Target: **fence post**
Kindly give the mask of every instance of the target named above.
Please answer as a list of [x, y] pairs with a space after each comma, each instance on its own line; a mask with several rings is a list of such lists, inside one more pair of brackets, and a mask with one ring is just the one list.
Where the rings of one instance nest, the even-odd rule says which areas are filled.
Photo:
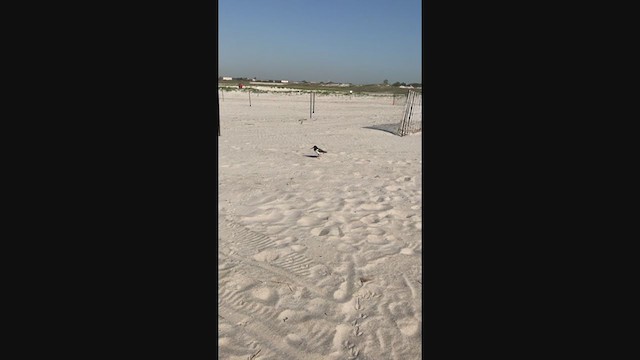
[[406, 132], [409, 133], [411, 128], [412, 112], [415, 99], [415, 93], [413, 92], [411, 92], [411, 99], [409, 111], [409, 116], [407, 124]]
[[407, 100], [405, 104], [405, 106], [402, 119], [398, 129], [399, 136], [403, 136], [406, 134], [404, 133], [407, 120], [408, 113], [409, 99], [408, 101], [409, 95], [409, 91], [406, 96]]
[[401, 132], [400, 130], [401, 136], [404, 136], [405, 135], [404, 131], [406, 124], [408, 115], [409, 97], [409, 93], [407, 93], [406, 97], [406, 101], [404, 110], [403, 119], [401, 126]]
[[410, 115], [409, 123], [408, 132], [410, 132], [412, 124], [414, 124], [411, 122], [415, 120], [413, 116], [413, 109], [416, 101], [417, 95], [417, 93], [412, 91], [412, 97], [410, 111]]

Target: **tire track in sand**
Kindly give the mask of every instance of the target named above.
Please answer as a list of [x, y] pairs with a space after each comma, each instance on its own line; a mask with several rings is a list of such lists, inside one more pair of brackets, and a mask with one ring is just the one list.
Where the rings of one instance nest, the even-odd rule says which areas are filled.
[[[317, 296], [329, 300], [336, 300], [333, 295], [336, 288], [325, 288], [317, 286], [310, 277], [312, 267], [321, 265], [331, 272], [335, 271], [323, 264], [319, 264], [302, 254], [292, 252], [281, 257], [275, 256], [273, 262], [257, 261], [249, 257], [271, 249], [276, 250], [278, 245], [269, 237], [251, 230], [230, 220], [226, 219], [220, 222], [220, 235], [228, 238], [227, 242], [233, 244], [233, 250], [228, 254], [222, 256], [232, 260], [239, 265], [244, 265], [243, 268], [252, 268], [254, 271], [246, 269], [244, 270], [255, 273], [255, 269], [260, 269], [273, 274], [305, 288]], [[341, 287], [345, 295], [351, 295], [353, 288], [343, 284]], [[346, 280], [347, 284], [352, 281], [353, 266], [350, 266]]]
[[[220, 223], [221, 227], [219, 236], [228, 246], [228, 254], [220, 252], [219, 257], [225, 265], [237, 275], [243, 273], [249, 276], [245, 282], [241, 283], [231, 278], [233, 274], [227, 274], [229, 286], [220, 286], [218, 307], [220, 315], [228, 322], [235, 324], [236, 331], [241, 331], [258, 340], [283, 358], [300, 359], [327, 359], [327, 354], [321, 354], [344, 337], [342, 314], [337, 313], [329, 316], [326, 311], [347, 300], [352, 298], [354, 269], [352, 261], [342, 264], [346, 271], [345, 282], [336, 290], [335, 286], [320, 287], [315, 284], [310, 270], [315, 265], [325, 267], [326, 271], [333, 272], [325, 264], [317, 264], [307, 257], [296, 252], [288, 253], [272, 263], [251, 259], [251, 250], [264, 252], [277, 247], [277, 243], [269, 237], [246, 228], [230, 220], [221, 219]], [[278, 301], [279, 293], [265, 284], [270, 283], [291, 283], [307, 289], [316, 305], [303, 310], [292, 309]], [[323, 312], [325, 317], [315, 319], [313, 313]]]
[[322, 360], [326, 358], [319, 354], [310, 353], [304, 350], [299, 350], [295, 347], [283, 341], [282, 332], [264, 324], [248, 315], [244, 315], [221, 304], [219, 307], [219, 313], [230, 322], [243, 326], [244, 330], [267, 346], [272, 348], [273, 351], [282, 355], [282, 359], [301, 359]]
[[261, 234], [251, 231], [232, 221], [227, 219], [220, 221], [220, 233], [230, 234], [235, 243], [245, 250], [254, 250], [258, 252], [271, 247], [275, 247], [276, 245], [270, 238]]
[[330, 290], [325, 289], [318, 287], [310, 282], [310, 281], [300, 277], [289, 271], [271, 265], [267, 263], [256, 261], [232, 254], [229, 258], [233, 259], [247, 266], [256, 268], [256, 267], [290, 281], [291, 282], [299, 285], [307, 289], [312, 293], [324, 299], [332, 299]]

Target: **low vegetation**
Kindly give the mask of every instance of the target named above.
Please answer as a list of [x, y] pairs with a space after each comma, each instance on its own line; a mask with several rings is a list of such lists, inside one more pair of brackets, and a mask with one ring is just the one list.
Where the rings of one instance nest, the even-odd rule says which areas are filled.
[[[320, 93], [345, 94], [350, 94], [351, 90], [354, 94], [369, 94], [373, 93], [384, 94], [407, 94], [409, 90], [421, 92], [421, 88], [415, 88], [416, 84], [409, 84], [414, 86], [412, 89], [401, 87], [405, 83], [399, 83], [391, 85], [376, 84], [358, 85], [343, 86], [333, 85], [327, 85], [319, 83], [288, 83], [280, 85], [273, 85], [274, 88], [286, 88], [305, 92], [316, 91]], [[234, 80], [232, 81], [218, 81], [218, 87], [222, 90], [248, 90], [246, 87], [252, 87], [249, 82], [240, 80]], [[263, 90], [251, 89], [252, 92], [268, 92]], [[245, 86], [243, 89], [239, 89], [237, 85], [241, 83]], [[261, 87], [270, 86], [261, 84]]]

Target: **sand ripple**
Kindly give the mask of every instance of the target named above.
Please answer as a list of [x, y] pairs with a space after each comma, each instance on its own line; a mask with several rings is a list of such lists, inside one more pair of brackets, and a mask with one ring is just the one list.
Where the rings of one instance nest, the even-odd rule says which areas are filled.
[[[219, 212], [219, 264], [218, 269], [219, 357], [229, 359], [368, 359], [416, 359], [421, 357], [421, 279], [422, 185], [420, 136], [399, 137], [365, 127], [376, 121], [384, 123], [402, 114], [402, 108], [377, 98], [347, 99], [318, 96], [315, 120], [299, 122], [308, 110], [308, 95], [279, 95], [261, 94], [255, 97], [251, 108], [246, 105], [245, 93], [225, 92], [225, 102], [221, 103], [221, 115], [228, 123], [219, 144]], [[319, 158], [306, 157], [314, 143], [330, 152]]]

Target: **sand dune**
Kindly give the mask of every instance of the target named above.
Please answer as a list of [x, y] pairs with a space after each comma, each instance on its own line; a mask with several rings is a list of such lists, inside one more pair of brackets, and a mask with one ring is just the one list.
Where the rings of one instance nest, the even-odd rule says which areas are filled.
[[[220, 100], [221, 134], [219, 141], [219, 340], [219, 359], [420, 359], [421, 355], [422, 310], [421, 306], [422, 266], [421, 138], [420, 134], [401, 137], [369, 127], [399, 122], [404, 107], [391, 105], [391, 98], [317, 95], [314, 117], [309, 120], [309, 94], [252, 94], [250, 108], [247, 92], [225, 92], [225, 101]], [[329, 152], [317, 158], [311, 148], [314, 144]]]

